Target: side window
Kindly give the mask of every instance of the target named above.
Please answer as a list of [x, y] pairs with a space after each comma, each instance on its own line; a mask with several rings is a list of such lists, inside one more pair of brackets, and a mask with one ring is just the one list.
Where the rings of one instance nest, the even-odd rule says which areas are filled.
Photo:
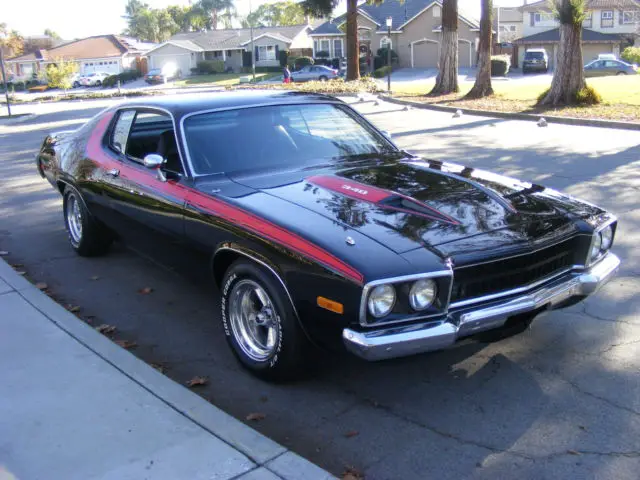
[[120, 113], [111, 137], [110, 144], [111, 148], [112, 148], [119, 153], [124, 153], [127, 147], [127, 143], [132, 124], [134, 120], [136, 111], [132, 110], [127, 110]]
[[153, 154], [161, 155], [166, 161], [165, 165], [165, 169], [176, 173], [183, 173], [182, 165], [180, 159], [176, 137], [174, 131], [172, 119], [168, 114], [160, 112], [150, 111], [139, 111], [135, 116], [131, 129], [125, 152], [128, 158], [133, 161], [141, 163], [146, 155]]

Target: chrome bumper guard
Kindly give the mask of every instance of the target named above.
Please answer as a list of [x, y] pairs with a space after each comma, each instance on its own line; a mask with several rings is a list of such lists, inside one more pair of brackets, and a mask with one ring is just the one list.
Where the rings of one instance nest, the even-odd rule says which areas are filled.
[[498, 328], [504, 325], [508, 318], [515, 315], [556, 306], [576, 296], [587, 296], [594, 293], [611, 279], [619, 269], [620, 261], [616, 255], [608, 253], [603, 259], [587, 270], [569, 273], [527, 293], [507, 300], [486, 302], [479, 305], [465, 307], [455, 311], [450, 311], [444, 320], [401, 326], [392, 326], [382, 329], [366, 331], [358, 331], [347, 328], [343, 330], [343, 340], [348, 350], [362, 358], [372, 361], [404, 356], [445, 348], [452, 345], [459, 339], [483, 331]]

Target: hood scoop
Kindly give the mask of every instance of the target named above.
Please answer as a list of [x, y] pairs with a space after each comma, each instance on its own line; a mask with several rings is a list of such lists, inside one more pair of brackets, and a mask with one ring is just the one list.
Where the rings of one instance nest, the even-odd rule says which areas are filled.
[[412, 198], [390, 190], [386, 190], [339, 177], [326, 175], [307, 177], [306, 182], [323, 188], [343, 196], [376, 205], [378, 208], [392, 212], [403, 213], [408, 213], [426, 218], [432, 220], [448, 223], [454, 225], [460, 225], [459, 221], [418, 200]]

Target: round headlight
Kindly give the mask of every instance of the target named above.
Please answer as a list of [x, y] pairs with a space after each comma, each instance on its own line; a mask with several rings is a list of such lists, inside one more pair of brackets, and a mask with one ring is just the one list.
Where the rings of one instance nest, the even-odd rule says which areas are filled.
[[599, 255], [602, 247], [602, 237], [601, 233], [597, 233], [595, 236], [592, 247], [591, 256], [592, 260], [596, 259]]
[[437, 289], [435, 281], [431, 279], [421, 279], [414, 283], [410, 290], [409, 297], [411, 307], [415, 310], [418, 311], [424, 310], [433, 304], [436, 297]]
[[611, 226], [609, 226], [604, 229], [601, 232], [602, 243], [601, 247], [603, 250], [607, 250], [611, 248], [613, 239], [613, 230]]
[[368, 309], [371, 315], [377, 318], [383, 317], [389, 314], [395, 305], [396, 297], [395, 288], [391, 285], [379, 285], [372, 290], [369, 296], [368, 303]]

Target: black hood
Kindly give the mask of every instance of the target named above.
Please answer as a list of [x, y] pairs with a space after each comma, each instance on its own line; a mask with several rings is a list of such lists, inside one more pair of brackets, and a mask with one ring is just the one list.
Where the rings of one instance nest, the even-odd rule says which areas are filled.
[[602, 211], [597, 208], [537, 185], [528, 184], [487, 172], [439, 162], [406, 159], [392, 162], [373, 161], [355, 166], [345, 163], [329, 168], [254, 176], [235, 176], [234, 181], [316, 212], [343, 225], [348, 225], [398, 253], [403, 253], [418, 248], [426, 248], [441, 256], [461, 256], [475, 251], [502, 253], [504, 248], [522, 248], [566, 238], [577, 231], [575, 219], [589, 217]]

